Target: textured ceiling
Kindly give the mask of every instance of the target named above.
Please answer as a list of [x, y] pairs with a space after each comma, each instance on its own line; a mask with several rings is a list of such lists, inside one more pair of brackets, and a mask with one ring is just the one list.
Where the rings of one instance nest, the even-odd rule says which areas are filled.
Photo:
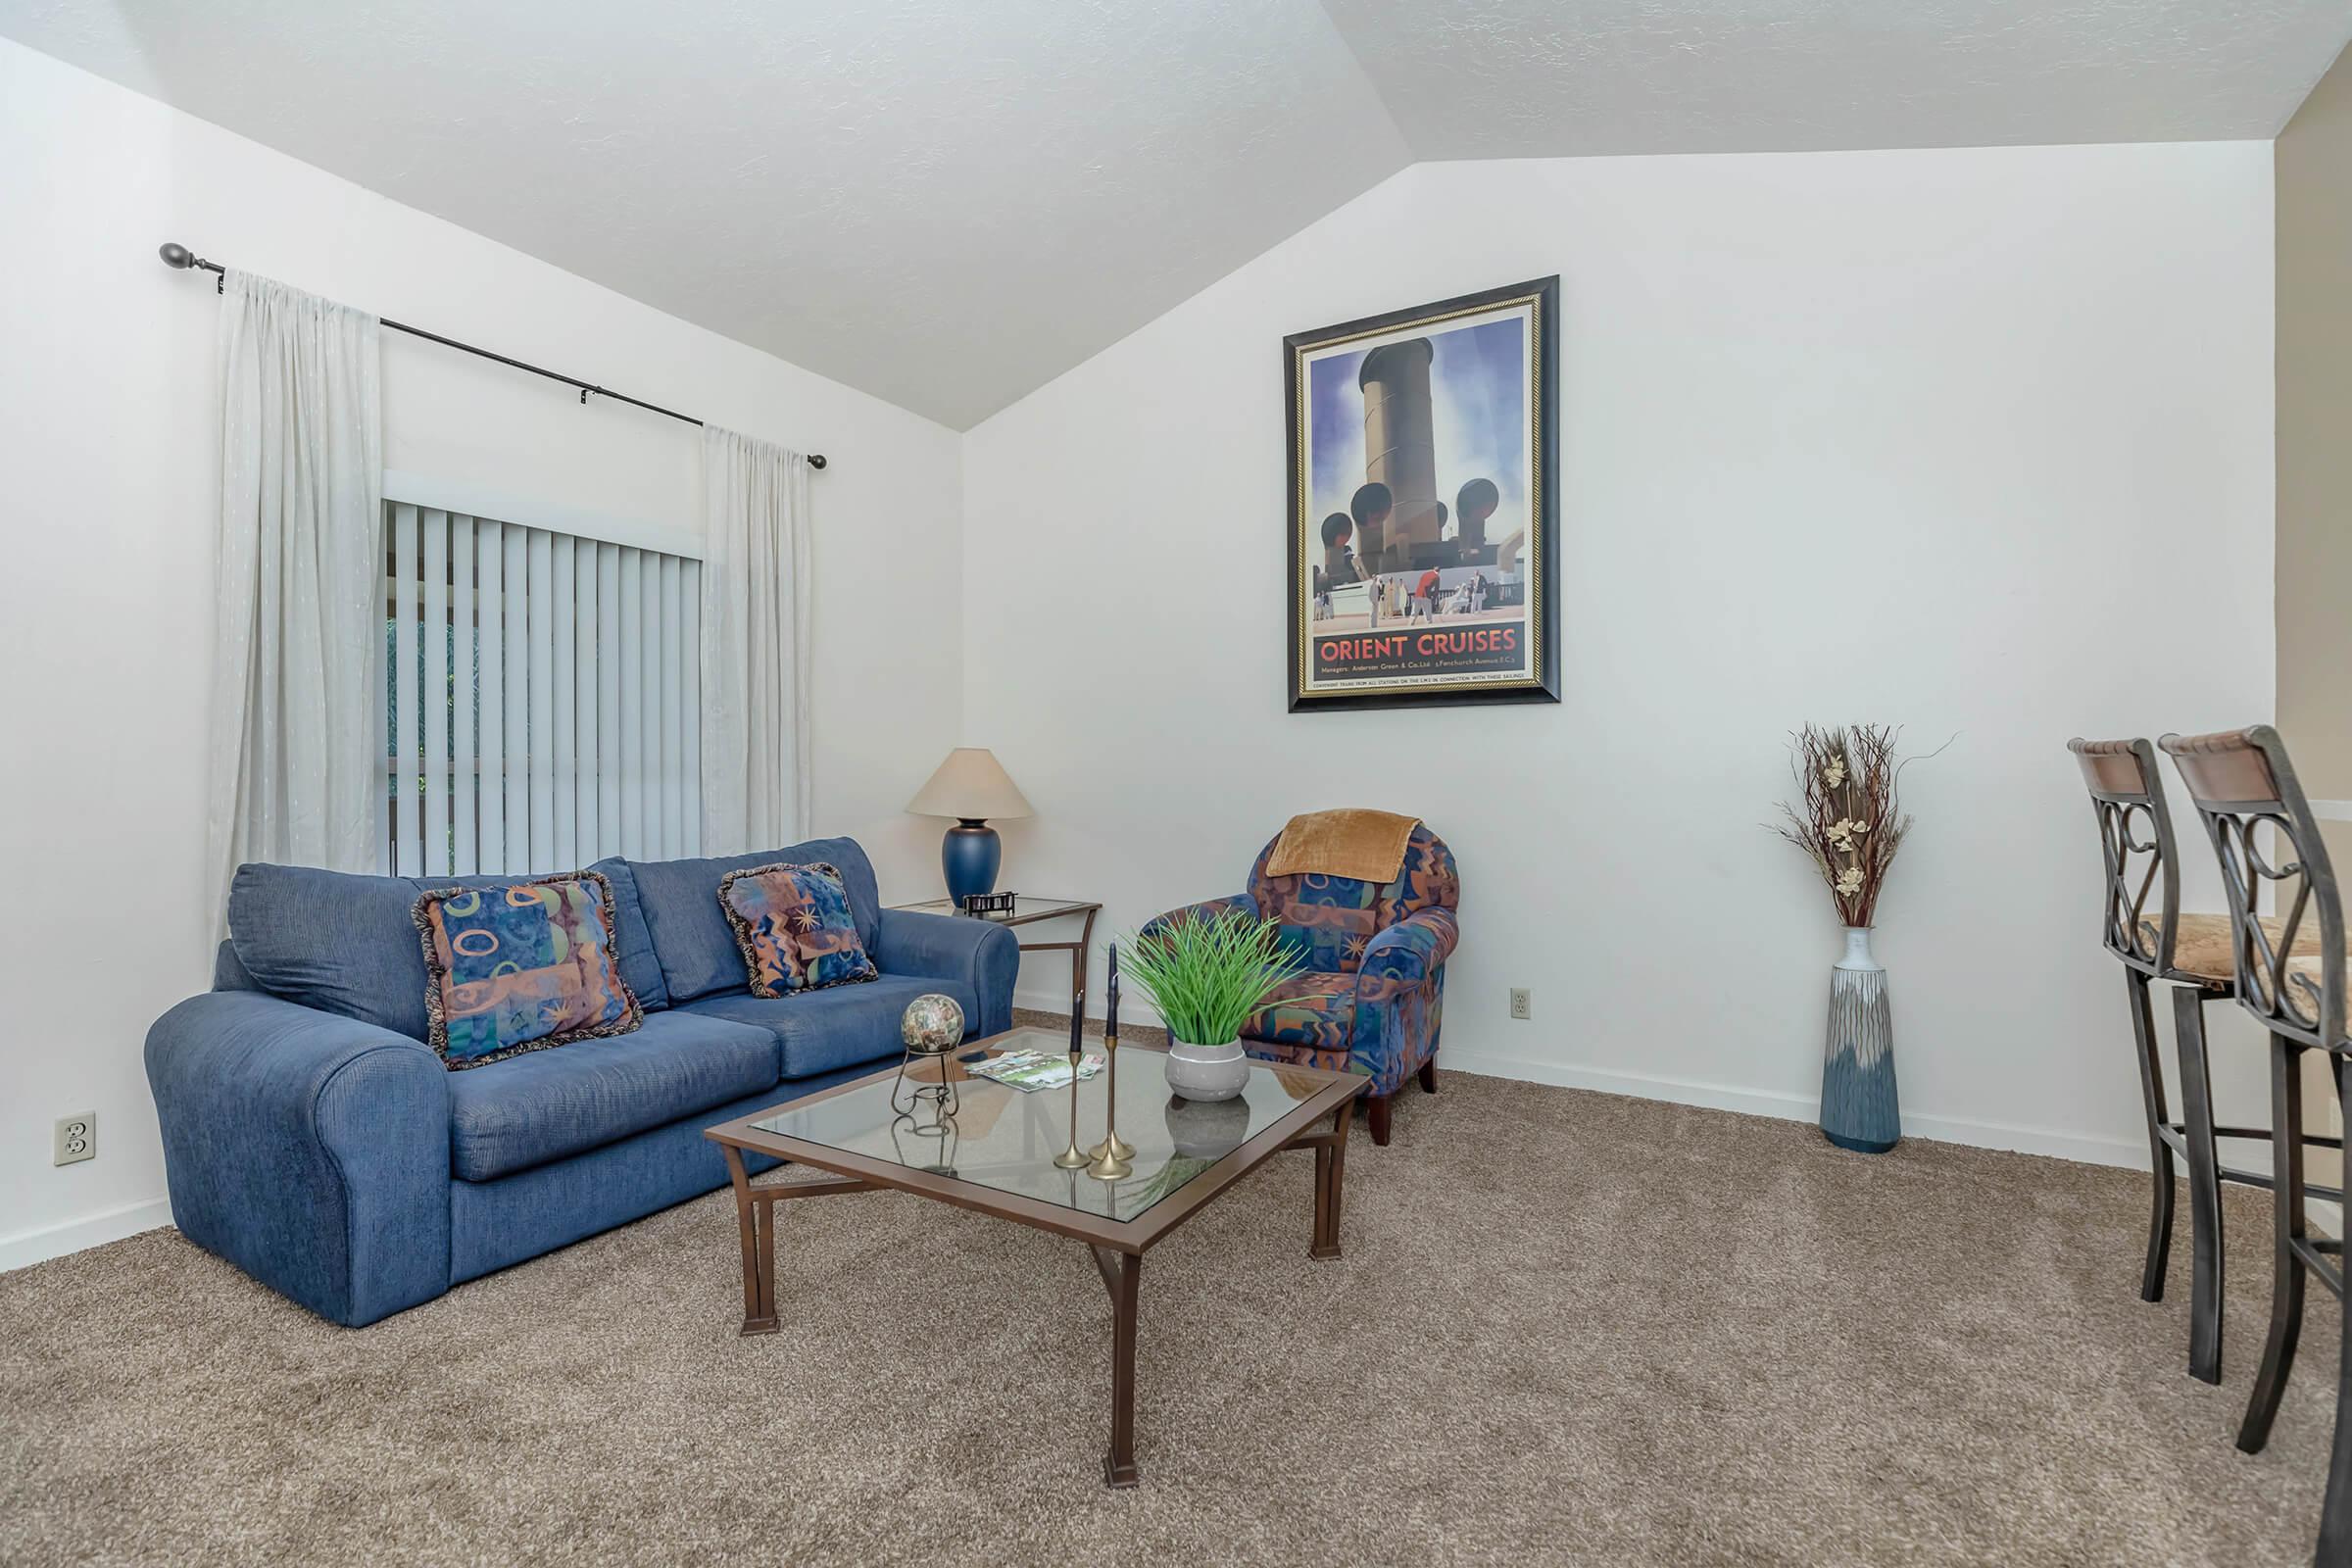
[[1418, 158], [1435, 159], [2271, 138], [2352, 36], [2352, 0], [1323, 0]]
[[[976, 422], [1415, 159], [2272, 136], [2352, 33], [2352, 0], [383, 0], [365, 6], [284, 0], [0, 0], [0, 31], [392, 197], [958, 428]], [[235, 234], [177, 235], [233, 262]]]

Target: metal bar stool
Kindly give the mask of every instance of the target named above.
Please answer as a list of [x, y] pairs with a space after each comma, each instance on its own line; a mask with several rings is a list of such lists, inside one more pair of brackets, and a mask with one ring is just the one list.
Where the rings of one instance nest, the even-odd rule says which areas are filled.
[[[2311, 1135], [2304, 1129], [2303, 1055], [2311, 1048], [2326, 1052], [2340, 1107], [2352, 1119], [2352, 1075], [2346, 1063], [2346, 931], [2337, 884], [2318, 826], [2278, 735], [2267, 725], [2192, 738], [2167, 734], [2160, 742], [2188, 787], [2219, 861], [2229, 906], [2236, 997], [2270, 1033], [2275, 1183], [2275, 1272], [2272, 1318], [2263, 1360], [2237, 1439], [2239, 1448], [2254, 1453], [2265, 1446], [2296, 1351], [2307, 1277], [2314, 1276], [2340, 1299], [2344, 1297], [2342, 1243], [2308, 1235], [2304, 1200], [2316, 1196], [2341, 1200], [2341, 1191], [2306, 1181], [2304, 1167], [2307, 1147], [2342, 1148], [2342, 1140]], [[2346, 1390], [2352, 1388], [2352, 1314], [2345, 1315], [2336, 1420], [2315, 1562], [2332, 1565], [2352, 1561], [2352, 1431], [2344, 1420]], [[2257, 913], [2266, 885], [2284, 913], [2272, 920]], [[2297, 939], [2312, 920], [2317, 923], [2318, 952], [2300, 950]], [[2273, 846], [2267, 854], [2260, 840], [2267, 825]]]
[[[2107, 881], [2102, 941], [2124, 967], [2153, 1173], [2152, 1208], [2140, 1296], [2149, 1302], [2162, 1299], [2173, 1225], [2176, 1153], [2186, 1163], [2189, 1186], [2192, 1255], [2189, 1371], [2208, 1384], [2221, 1381], [2225, 1244], [2219, 1191], [2224, 1181], [2270, 1189], [2270, 1173], [2220, 1164], [2217, 1139], [2269, 1140], [2270, 1129], [2214, 1125], [2203, 1018], [2204, 1003], [2234, 995], [2230, 915], [2181, 912], [2174, 833], [2151, 744], [2145, 740], [2070, 741], [2088, 789], [2099, 828]], [[2150, 996], [2151, 980], [2170, 982], [2182, 1104], [2179, 1122], [2169, 1116]], [[2306, 950], [2318, 952], [2316, 933]]]

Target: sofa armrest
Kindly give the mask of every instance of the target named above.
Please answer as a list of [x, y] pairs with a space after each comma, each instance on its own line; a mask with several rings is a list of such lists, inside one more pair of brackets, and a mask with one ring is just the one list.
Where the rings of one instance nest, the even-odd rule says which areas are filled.
[[402, 1034], [254, 992], [222, 991], [192, 998], [170, 1009], [147, 1034], [145, 1059], [163, 1137], [174, 1222], [187, 1237], [320, 1315], [353, 1327], [444, 1294], [449, 1282], [450, 1096], [444, 1064], [424, 1045]]
[[1398, 985], [1418, 985], [1437, 972], [1458, 945], [1458, 922], [1452, 910], [1435, 906], [1420, 910], [1377, 933], [1364, 953], [1359, 969], [1360, 975]]
[[968, 984], [979, 1003], [980, 1017], [967, 1021], [966, 1038], [977, 1039], [1011, 1028], [1012, 998], [1019, 964], [1019, 947], [1009, 928], [983, 919], [887, 908], [880, 912], [874, 960], [882, 972], [955, 980]]
[[1168, 926], [1229, 914], [1238, 914], [1254, 921], [1260, 915], [1252, 896], [1242, 894], [1184, 906], [1156, 916], [1146, 924], [1139, 933], [1139, 937], [1149, 937]]

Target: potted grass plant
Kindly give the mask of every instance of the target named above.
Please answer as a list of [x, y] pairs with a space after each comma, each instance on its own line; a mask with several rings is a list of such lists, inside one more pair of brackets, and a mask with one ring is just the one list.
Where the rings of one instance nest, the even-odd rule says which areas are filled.
[[1165, 1077], [1174, 1093], [1193, 1101], [1222, 1101], [1239, 1095], [1248, 1083], [1248, 1061], [1240, 1041], [1241, 1028], [1281, 984], [1302, 972], [1305, 960], [1281, 943], [1278, 922], [1230, 910], [1212, 916], [1156, 923], [1122, 945], [1122, 976], [1143, 992], [1171, 1034]]

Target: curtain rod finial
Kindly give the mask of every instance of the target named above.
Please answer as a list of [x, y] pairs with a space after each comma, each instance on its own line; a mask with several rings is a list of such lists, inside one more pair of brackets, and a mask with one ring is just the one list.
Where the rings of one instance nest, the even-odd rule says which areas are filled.
[[159, 249], [158, 253], [164, 264], [175, 270], [186, 270], [194, 264], [195, 258], [186, 247], [175, 242], [165, 242]]
[[813, 469], [822, 470], [827, 466], [827, 460], [823, 455], [819, 454], [808, 455], [807, 461]]

